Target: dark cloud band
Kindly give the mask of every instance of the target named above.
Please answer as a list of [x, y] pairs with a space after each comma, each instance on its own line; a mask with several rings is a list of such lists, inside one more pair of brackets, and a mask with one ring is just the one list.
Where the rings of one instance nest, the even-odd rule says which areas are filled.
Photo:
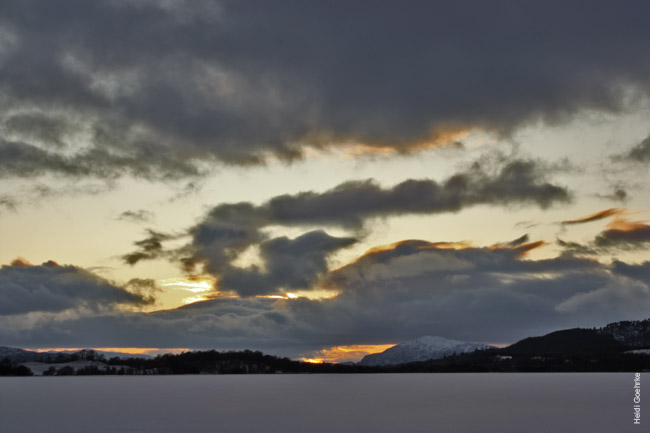
[[[201, 222], [189, 230], [192, 242], [177, 250], [169, 251], [163, 247], [163, 242], [172, 238], [168, 235], [150, 231], [150, 236], [136, 243], [139, 249], [122, 257], [127, 264], [135, 264], [142, 260], [168, 258], [180, 261], [189, 272], [200, 264], [210, 273], [220, 278], [223, 289], [236, 291], [242, 295], [266, 294], [276, 292], [281, 288], [308, 289], [319, 275], [327, 270], [325, 263], [327, 255], [356, 242], [356, 238], [334, 238], [319, 230], [312, 231], [292, 240], [282, 237], [268, 239], [261, 229], [272, 225], [314, 227], [341, 227], [358, 231], [371, 219], [410, 214], [434, 214], [459, 211], [468, 207], [481, 204], [493, 205], [532, 204], [545, 208], [556, 203], [569, 202], [570, 195], [567, 189], [547, 182], [539, 164], [530, 160], [512, 160], [496, 170], [486, 170], [481, 164], [475, 164], [468, 170], [455, 175], [440, 183], [430, 179], [408, 180], [386, 189], [371, 180], [347, 182], [321, 193], [311, 191], [292, 195], [277, 196], [260, 205], [245, 202], [219, 205], [213, 208]], [[233, 267], [233, 263], [241, 253], [253, 245], [260, 245], [261, 259], [268, 272], [262, 272], [255, 266], [244, 269]], [[521, 237], [514, 243], [521, 244], [527, 240]]]
[[148, 298], [141, 294], [133, 293], [116, 286], [92, 273], [73, 266], [61, 266], [51, 261], [39, 266], [33, 266], [18, 258], [11, 265], [0, 267], [0, 316], [22, 314], [33, 312], [48, 312], [55, 313], [67, 310], [88, 309], [95, 311], [108, 311], [120, 305], [142, 305], [153, 302], [153, 298]]
[[[200, 162], [222, 162], [241, 165], [262, 163], [269, 154], [288, 161], [301, 157], [305, 147], [328, 147], [353, 142], [400, 151], [419, 149], [451, 131], [472, 127], [505, 134], [531, 120], [562, 121], [584, 108], [614, 112], [622, 107], [629, 88], [646, 97], [650, 90], [650, 67], [645, 60], [650, 32], [644, 18], [650, 14], [647, 1], [630, 1], [615, 5], [607, 1], [591, 1], [588, 8], [579, 3], [498, 1], [414, 2], [402, 6], [393, 2], [257, 1], [168, 1], [60, 0], [4, 0], [0, 6], [0, 63], [2, 67], [0, 131], [4, 157], [10, 150], [14, 159], [1, 158], [0, 176], [32, 176], [45, 171], [70, 176], [113, 176], [126, 174], [157, 179], [192, 176], [199, 172]], [[642, 149], [631, 156], [638, 159], [647, 153]]]
[[[507, 247], [507, 242], [484, 248], [411, 240], [368, 252], [352, 263], [327, 273], [326, 280], [330, 286], [338, 288], [341, 294], [331, 299], [313, 300], [306, 299], [220, 298], [188, 305], [177, 309], [145, 314], [111, 312], [85, 317], [58, 320], [55, 327], [45, 318], [19, 331], [8, 316], [0, 316], [0, 338], [8, 344], [47, 346], [179, 347], [229, 349], [259, 349], [287, 356], [296, 356], [307, 351], [346, 344], [380, 344], [411, 339], [423, 335], [438, 335], [450, 338], [489, 342], [510, 342], [531, 335], [539, 335], [562, 327], [597, 326], [611, 321], [646, 317], [649, 306], [650, 263], [634, 264], [616, 262], [609, 266], [593, 260], [566, 256], [543, 260], [522, 259], [521, 255], [529, 246], [522, 244]], [[331, 244], [332, 240], [319, 233], [295, 242]], [[282, 241], [278, 249], [296, 249], [295, 243]], [[133, 284], [148, 287], [150, 283], [141, 281]]]

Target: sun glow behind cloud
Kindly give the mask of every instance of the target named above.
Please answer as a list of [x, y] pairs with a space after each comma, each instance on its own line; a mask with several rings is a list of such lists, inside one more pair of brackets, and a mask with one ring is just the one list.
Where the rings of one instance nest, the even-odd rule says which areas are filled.
[[306, 298], [312, 300], [331, 299], [338, 296], [339, 292], [334, 290], [324, 289], [315, 289], [313, 290], [306, 290], [302, 291], [286, 292], [282, 294], [264, 295], [258, 295], [255, 297], [259, 298], [276, 299], [293, 300], [301, 298]]
[[383, 344], [381, 345], [354, 345], [336, 346], [324, 349], [311, 353], [300, 359], [305, 362], [314, 363], [332, 363], [353, 362], [357, 362], [362, 359], [365, 355], [382, 352], [387, 349], [394, 346], [394, 344]]
[[[164, 289], [161, 298], [163, 308], [175, 308], [179, 306], [201, 301], [212, 299], [219, 293], [216, 290], [216, 279], [211, 276], [192, 276], [188, 277], [176, 277], [159, 280], [159, 285]], [[189, 291], [192, 295], [188, 296]]]
[[[447, 146], [456, 146], [460, 143], [483, 141], [489, 137], [482, 131], [456, 126], [458, 127], [439, 127], [427, 137], [411, 141], [406, 141], [402, 143], [383, 143], [349, 140], [342, 140], [316, 134], [306, 137], [305, 142], [316, 144], [301, 149], [301, 154], [310, 158], [322, 156], [324, 154], [333, 154], [340, 158], [353, 159], [366, 156], [375, 157], [388, 157], [397, 154], [407, 154], [413, 152], [421, 152]], [[318, 144], [320, 143], [328, 143], [326, 147]]]

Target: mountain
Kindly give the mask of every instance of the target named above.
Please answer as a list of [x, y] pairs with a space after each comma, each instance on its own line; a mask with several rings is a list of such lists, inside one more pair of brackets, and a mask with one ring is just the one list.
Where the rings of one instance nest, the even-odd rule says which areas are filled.
[[606, 335], [610, 335], [616, 340], [628, 346], [635, 347], [639, 347], [650, 346], [650, 319], [644, 319], [646, 320], [634, 321], [624, 321], [611, 323], [597, 330], [600, 333]]
[[39, 353], [11, 347], [0, 346], [0, 360], [7, 358], [10, 361], [16, 363], [38, 361], [41, 359], [41, 355]]
[[122, 359], [138, 358], [153, 359], [151, 355], [137, 354], [131, 354], [119, 352], [100, 351], [90, 350], [68, 351], [59, 351], [37, 352], [16, 348], [0, 346], [0, 360], [5, 358], [14, 363], [39, 362], [45, 361], [52, 362], [65, 362], [73, 360], [94, 360], [100, 355], [107, 359], [115, 357]]
[[600, 333], [599, 330], [574, 328], [576, 329], [571, 329], [558, 331], [539, 337], [530, 337], [513, 344], [501, 350], [501, 353], [505, 355], [525, 355], [536, 356], [555, 355], [620, 353], [625, 350], [627, 346], [621, 342], [616, 340], [612, 335]]
[[41, 352], [39, 353], [43, 355], [50, 355], [55, 356], [61, 354], [68, 355], [72, 355], [79, 359], [87, 359], [92, 360], [96, 358], [100, 355], [104, 356], [105, 359], [109, 359], [115, 357], [122, 359], [140, 358], [147, 359], [153, 359], [153, 356], [144, 354], [133, 354], [121, 352], [86, 349], [80, 350], [65, 350]]
[[546, 355], [597, 354], [608, 354], [619, 353], [632, 349], [641, 349], [650, 347], [650, 319], [638, 321], [623, 321], [611, 323], [601, 328], [594, 328], [590, 329], [578, 328], [557, 331], [543, 336], [527, 338], [501, 350], [504, 355], [533, 355], [542, 356]]
[[359, 363], [359, 365], [366, 366], [382, 366], [395, 365], [441, 358], [452, 355], [465, 353], [492, 348], [492, 346], [481, 344], [470, 343], [431, 336], [425, 336], [417, 339], [401, 343], [388, 349], [381, 353], [366, 355]]

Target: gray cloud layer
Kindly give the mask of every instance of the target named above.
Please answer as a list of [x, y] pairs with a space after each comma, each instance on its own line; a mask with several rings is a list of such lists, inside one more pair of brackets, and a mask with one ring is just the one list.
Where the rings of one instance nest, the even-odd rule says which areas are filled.
[[507, 342], [565, 327], [602, 325], [610, 321], [646, 317], [650, 302], [650, 263], [630, 264], [619, 262], [607, 265], [591, 260], [569, 257], [533, 261], [524, 259], [525, 252], [536, 245], [517, 242], [509, 248], [506, 243], [489, 248], [446, 249], [447, 245], [414, 240], [403, 242], [388, 249], [370, 252], [349, 265], [328, 273], [326, 279], [330, 287], [342, 291], [336, 298], [320, 300], [276, 300], [256, 298], [221, 298], [194, 304], [174, 310], [151, 313], [113, 313], [57, 321], [53, 324], [44, 320], [27, 329], [15, 331], [7, 321], [0, 329], [0, 335], [7, 344], [29, 345], [182, 347], [232, 349], [252, 348], [292, 356], [334, 345], [391, 343], [424, 335], [434, 335], [474, 341]]
[[[328, 254], [356, 242], [354, 238], [334, 238], [321, 231], [313, 231], [293, 240], [285, 238], [267, 239], [260, 229], [272, 225], [297, 226], [334, 226], [358, 230], [370, 219], [408, 214], [432, 214], [457, 211], [478, 204], [501, 205], [532, 203], [544, 208], [556, 203], [569, 201], [570, 194], [565, 188], [546, 182], [541, 168], [533, 161], [513, 160], [491, 174], [479, 164], [440, 183], [430, 179], [408, 180], [389, 188], [383, 188], [371, 180], [347, 182], [321, 193], [311, 191], [292, 195], [276, 196], [260, 206], [245, 202], [219, 205], [212, 209], [202, 222], [190, 229], [191, 243], [177, 251], [168, 251], [163, 246], [164, 241], [173, 238], [168, 235], [150, 231], [150, 236], [136, 243], [139, 249], [123, 257], [126, 263], [134, 264], [141, 260], [165, 257], [181, 260], [189, 271], [199, 264], [203, 264], [206, 270], [219, 278], [222, 288], [235, 291], [243, 295], [276, 293], [280, 287], [307, 289], [318, 275], [326, 270], [325, 261]], [[232, 267], [232, 263], [247, 247], [260, 244], [262, 259], [268, 271], [263, 272], [255, 267], [244, 269]]]
[[259, 163], [268, 153], [287, 160], [299, 157], [302, 145], [327, 146], [333, 142], [360, 141], [370, 145], [388, 145], [404, 151], [451, 128], [478, 127], [505, 133], [531, 120], [561, 121], [581, 109], [619, 110], [630, 87], [643, 97], [650, 91], [650, 65], [645, 61], [650, 31], [644, 19], [650, 12], [646, 1], [576, 3], [499, 1], [411, 2], [407, 5], [385, 2], [221, 1], [166, 1], [4, 0], [0, 6], [0, 102], [4, 108], [0, 117], [0, 176], [32, 176], [48, 172], [66, 176], [116, 177], [125, 174], [157, 179], [195, 175], [201, 172], [199, 161], [217, 160], [237, 164]]
[[83, 308], [98, 311], [112, 308], [120, 304], [142, 305], [154, 301], [139, 294], [130, 293], [87, 271], [73, 266], [60, 266], [53, 262], [48, 262], [38, 266], [29, 265], [16, 260], [12, 265], [0, 267], [0, 316], [22, 314], [33, 312], [61, 312], [66, 310]]

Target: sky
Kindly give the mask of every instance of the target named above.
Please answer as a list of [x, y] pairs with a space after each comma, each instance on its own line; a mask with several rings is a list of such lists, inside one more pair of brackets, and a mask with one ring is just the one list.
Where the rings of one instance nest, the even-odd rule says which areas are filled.
[[134, 351], [172, 349], [256, 350], [300, 359], [352, 360], [397, 343], [426, 335], [499, 345], [564, 328], [601, 326], [616, 321], [650, 317], [650, 28], [646, 25], [650, 7], [645, 1], [537, 2], [503, 1], [408, 2], [143, 0], [4, 0], [0, 10], [0, 345], [30, 348], [109, 347]]

